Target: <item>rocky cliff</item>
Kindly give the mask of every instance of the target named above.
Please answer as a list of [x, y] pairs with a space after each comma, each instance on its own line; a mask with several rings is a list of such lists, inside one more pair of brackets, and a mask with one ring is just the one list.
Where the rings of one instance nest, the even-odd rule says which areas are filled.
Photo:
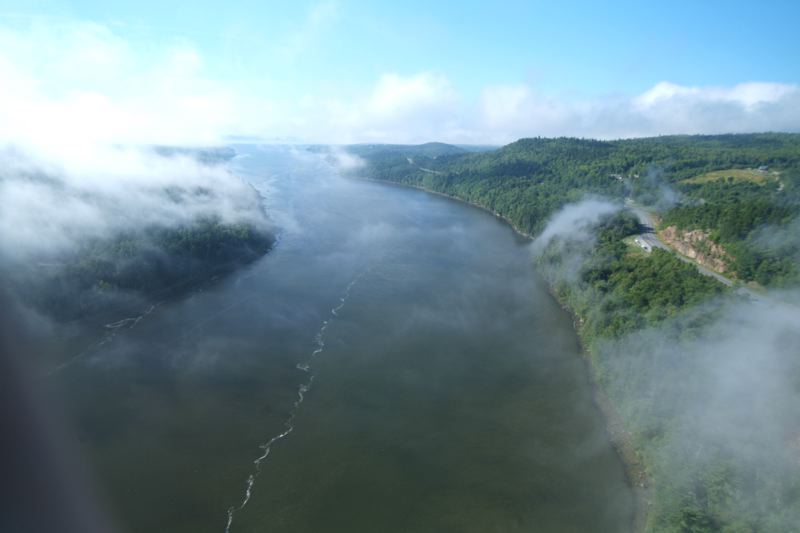
[[708, 232], [701, 230], [682, 231], [675, 226], [670, 226], [659, 232], [660, 238], [683, 255], [692, 259], [703, 266], [721, 273], [725, 273], [731, 260], [730, 256], [724, 248], [710, 239]]

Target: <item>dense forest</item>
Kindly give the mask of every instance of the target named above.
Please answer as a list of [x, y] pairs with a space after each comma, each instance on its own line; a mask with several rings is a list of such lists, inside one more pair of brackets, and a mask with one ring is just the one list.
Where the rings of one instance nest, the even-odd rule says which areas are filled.
[[[599, 220], [589, 241], [565, 234], [536, 253], [537, 270], [549, 281], [556, 296], [573, 312], [597, 383], [624, 425], [617, 437], [641, 465], [651, 485], [646, 530], [662, 532], [779, 532], [796, 530], [800, 504], [797, 461], [744, 457], [727, 441], [696, 437], [705, 430], [686, 418], [686, 412], [706, 403], [708, 367], [726, 363], [702, 348], [704, 342], [733, 334], [718, 317], [744, 298], [673, 254], [657, 248], [648, 253], [632, 241], [642, 230], [636, 217], [622, 207], [624, 199], [633, 199], [657, 215], [660, 227], [699, 232], [724, 249], [732, 278], [771, 287], [795, 286], [800, 279], [800, 134], [752, 134], [708, 136], [677, 136], [614, 141], [575, 139], [524, 139], [496, 150], [479, 153], [396, 147], [383, 151], [374, 146], [355, 146], [348, 149], [367, 163], [352, 175], [429, 189], [481, 206], [505, 218], [520, 231], [536, 237], [560, 208], [588, 197], [602, 197], [619, 206], [614, 213]], [[761, 455], [784, 456], [785, 444], [768, 443]], [[743, 439], [756, 442], [765, 436], [745, 433]]]
[[[700, 229], [729, 252], [731, 259], [730, 271], [742, 281], [756, 281], [763, 285], [788, 285], [800, 279], [797, 266], [800, 253], [793, 238], [800, 201], [800, 134], [743, 134], [711, 136], [675, 136], [615, 141], [602, 141], [566, 138], [550, 139], [523, 139], [499, 149], [481, 153], [467, 153], [463, 149], [435, 143], [410, 147], [390, 146], [383, 150], [377, 145], [350, 146], [348, 151], [367, 160], [367, 167], [358, 171], [362, 176], [421, 187], [453, 196], [486, 208], [501, 215], [522, 232], [533, 234], [541, 231], [549, 216], [563, 206], [592, 193], [614, 198], [630, 197], [663, 213], [664, 226], [675, 225], [683, 230]], [[727, 178], [723, 171], [716, 180], [701, 181], [693, 179], [706, 173], [728, 169], [736, 175], [739, 169], [770, 169], [767, 175], [773, 178], [758, 181]]]
[[795, 227], [800, 203], [800, 171], [795, 167], [773, 174], [774, 178], [760, 183], [747, 180], [736, 180], [732, 177], [725, 178], [723, 173], [720, 179], [700, 183], [684, 182], [676, 184], [684, 198], [680, 205], [664, 213], [663, 226], [673, 225], [682, 230], [700, 229], [708, 233], [710, 239], [724, 247], [731, 257], [730, 268], [737, 278], [746, 281], [755, 281], [764, 286], [790, 286], [800, 281], [800, 250]]
[[615, 141], [603, 141], [567, 138], [548, 139], [544, 138], [523, 139], [496, 150], [468, 154], [456, 146], [447, 151], [439, 145], [408, 146], [403, 150], [395, 145], [383, 151], [375, 145], [354, 145], [347, 149], [367, 161], [367, 168], [359, 170], [359, 174], [367, 177], [422, 187], [461, 198], [501, 214], [521, 230], [531, 234], [541, 230], [549, 215], [562, 206], [593, 192], [613, 197], [633, 196], [648, 204], [656, 204], [666, 193], [664, 187], [712, 170], [766, 166], [790, 170], [794, 187], [800, 167], [800, 134], [751, 134], [745, 135], [695, 136], [675, 136]]
[[[555, 295], [575, 313], [593, 374], [602, 394], [601, 405], [612, 406], [605, 415], [622, 420], [623, 426], [614, 430], [617, 444], [629, 463], [640, 465], [648, 480], [640, 505], [647, 510], [645, 531], [679, 533], [744, 532], [792, 532], [800, 511], [800, 483], [796, 459], [784, 456], [785, 443], [769, 442], [755, 458], [740, 451], [736, 439], [704, 434], [702, 407], [714, 393], [709, 384], [709, 369], [725, 365], [734, 354], [708, 348], [733, 332], [719, 315], [741, 298], [713, 279], [699, 274], [695, 267], [656, 247], [649, 255], [627, 244], [625, 238], [638, 231], [636, 220], [626, 212], [605, 218], [596, 228], [596, 242], [587, 250], [578, 245], [551, 245], [537, 259], [537, 268], [552, 285]], [[769, 438], [748, 433], [749, 420], [739, 436], [746, 446]], [[577, 256], [582, 260], [576, 277], [563, 267]], [[633, 482], [642, 487], [640, 475], [631, 471]], [[782, 431], [791, 431], [792, 423], [781, 427]], [[748, 393], [731, 384], [738, 394]], [[777, 458], [764, 457], [778, 450]], [[724, 420], [728, 413], [714, 413]]]
[[[596, 241], [590, 249], [581, 251], [580, 246], [571, 247], [568, 237], [558, 246], [549, 246], [537, 257], [538, 269], [551, 284], [556, 295], [569, 306], [582, 321], [581, 332], [586, 343], [591, 344], [594, 339], [605, 337], [615, 338], [678, 315], [683, 310], [708, 298], [722, 293], [725, 287], [711, 278], [699, 274], [694, 266], [678, 259], [675, 255], [657, 248], [648, 255], [627, 243], [624, 238], [639, 232], [639, 223], [631, 214], [623, 212], [607, 218], [596, 227]], [[564, 262], [574, 261], [577, 256], [581, 259], [577, 276], [566, 275]]]
[[25, 240], [18, 249], [6, 248], [5, 283], [27, 305], [48, 316], [63, 320], [102, 320], [139, 309], [143, 304], [181, 294], [216, 276], [224, 274], [263, 255], [275, 243], [275, 236], [258, 191], [231, 174], [222, 166], [237, 154], [231, 147], [191, 148], [152, 145], [136, 155], [148, 158], [143, 165], [154, 165], [152, 176], [123, 176], [118, 184], [111, 179], [101, 187], [58, 170], [38, 171], [14, 170], [0, 176], [0, 184], [6, 192], [35, 190], [38, 197], [50, 198], [67, 212], [72, 208], [74, 216], [64, 218], [55, 234], [47, 233], [47, 221], [38, 223], [42, 229], [40, 246]]
[[40, 265], [34, 283], [22, 289], [29, 302], [56, 318], [69, 319], [80, 317], [86, 319], [95, 315], [110, 316], [132, 298], [163, 299], [180, 294], [217, 275], [225, 274], [260, 257], [270, 249], [275, 240], [273, 234], [248, 223], [225, 223], [216, 217], [205, 217], [188, 224], [177, 226], [155, 226], [129, 230], [106, 238], [91, 239], [55, 264]]
[[169, 157], [185, 156], [190, 157], [202, 164], [209, 165], [216, 165], [223, 164], [231, 160], [236, 154], [235, 148], [227, 147], [206, 147], [200, 148], [182, 147], [162, 145], [157, 145], [152, 147], [153, 151], [160, 156]]

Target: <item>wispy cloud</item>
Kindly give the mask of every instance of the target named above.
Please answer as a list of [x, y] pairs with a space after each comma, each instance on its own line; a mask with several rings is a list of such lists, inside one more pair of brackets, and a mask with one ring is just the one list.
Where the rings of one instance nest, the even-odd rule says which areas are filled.
[[222, 134], [235, 128], [240, 104], [233, 89], [204, 75], [204, 58], [193, 48], [180, 42], [144, 52], [102, 25], [61, 21], [58, 26], [34, 22], [22, 29], [0, 28], [0, 206], [0, 260], [23, 260], [68, 251], [87, 238], [104, 238], [132, 228], [181, 224], [206, 216], [217, 216], [226, 221], [258, 220], [262, 215], [254, 190], [219, 167], [209, 168], [188, 157], [162, 157], [150, 149], [153, 144], [199, 145], [220, 143]]
[[[241, 79], [231, 80], [215, 75], [219, 67], [188, 41], [152, 42], [132, 41], [100, 24], [62, 20], [56, 23], [43, 19], [0, 27], [0, 143], [34, 147], [42, 151], [74, 154], [80, 145], [137, 143], [188, 144], [219, 142], [227, 134], [243, 134], [305, 142], [421, 142], [433, 140], [470, 143], [503, 143], [527, 136], [571, 136], [613, 138], [682, 133], [707, 133], [764, 131], [800, 131], [800, 84], [746, 82], [729, 86], [685, 86], [663, 81], [638, 94], [580, 98], [547, 94], [528, 84], [502, 85], [487, 83], [477, 98], [468, 97], [446, 72], [434, 70], [403, 72], [387, 70], [355, 88], [349, 80], [338, 87], [327, 84], [297, 87], [293, 94], [270, 94], [261, 84], [257, 90]], [[337, 3], [323, 2], [312, 8], [280, 51], [290, 61], [319, 46], [324, 32], [341, 16]], [[264, 77], [277, 76], [279, 72], [253, 74]]]
[[605, 138], [645, 136], [668, 134], [701, 134], [762, 131], [800, 131], [800, 85], [762, 82], [747, 82], [728, 87], [688, 87], [662, 81], [643, 93], [629, 97], [618, 96], [580, 100], [548, 97], [537, 93], [528, 85], [487, 87], [480, 107], [483, 123], [478, 129], [483, 134], [501, 141], [532, 135], [553, 136], [562, 135]]
[[220, 131], [235, 127], [236, 101], [233, 91], [222, 83], [203, 76], [203, 58], [189, 46], [178, 44], [144, 53], [103, 26], [89, 23], [74, 23], [53, 28], [34, 24], [23, 30], [0, 29], [0, 143], [22, 145], [29, 150], [72, 155], [82, 146], [92, 146], [98, 143], [164, 143], [183, 142], [200, 143], [217, 141]]

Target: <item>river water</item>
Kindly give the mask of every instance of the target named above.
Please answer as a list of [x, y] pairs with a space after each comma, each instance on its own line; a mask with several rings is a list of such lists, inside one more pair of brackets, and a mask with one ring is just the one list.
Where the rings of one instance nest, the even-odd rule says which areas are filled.
[[229, 532], [622, 532], [630, 530], [634, 502], [620, 460], [609, 443], [569, 316], [555, 302], [533, 270], [528, 243], [498, 219], [478, 209], [420, 191], [340, 177], [321, 157], [286, 148], [241, 147], [231, 167], [262, 192], [271, 216], [282, 230], [278, 246], [261, 260], [178, 301], [154, 303], [141, 318], [70, 339], [48, 379], [58, 390], [101, 491], [122, 532], [220, 533]]

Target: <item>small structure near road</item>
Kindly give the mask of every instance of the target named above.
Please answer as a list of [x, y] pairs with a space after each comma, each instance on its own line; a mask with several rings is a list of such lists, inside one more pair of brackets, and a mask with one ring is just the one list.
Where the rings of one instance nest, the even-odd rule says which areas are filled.
[[645, 252], [649, 253], [653, 250], [652, 249], [651, 245], [646, 242], [641, 238], [637, 236], [634, 240], [635, 243], [642, 248]]

